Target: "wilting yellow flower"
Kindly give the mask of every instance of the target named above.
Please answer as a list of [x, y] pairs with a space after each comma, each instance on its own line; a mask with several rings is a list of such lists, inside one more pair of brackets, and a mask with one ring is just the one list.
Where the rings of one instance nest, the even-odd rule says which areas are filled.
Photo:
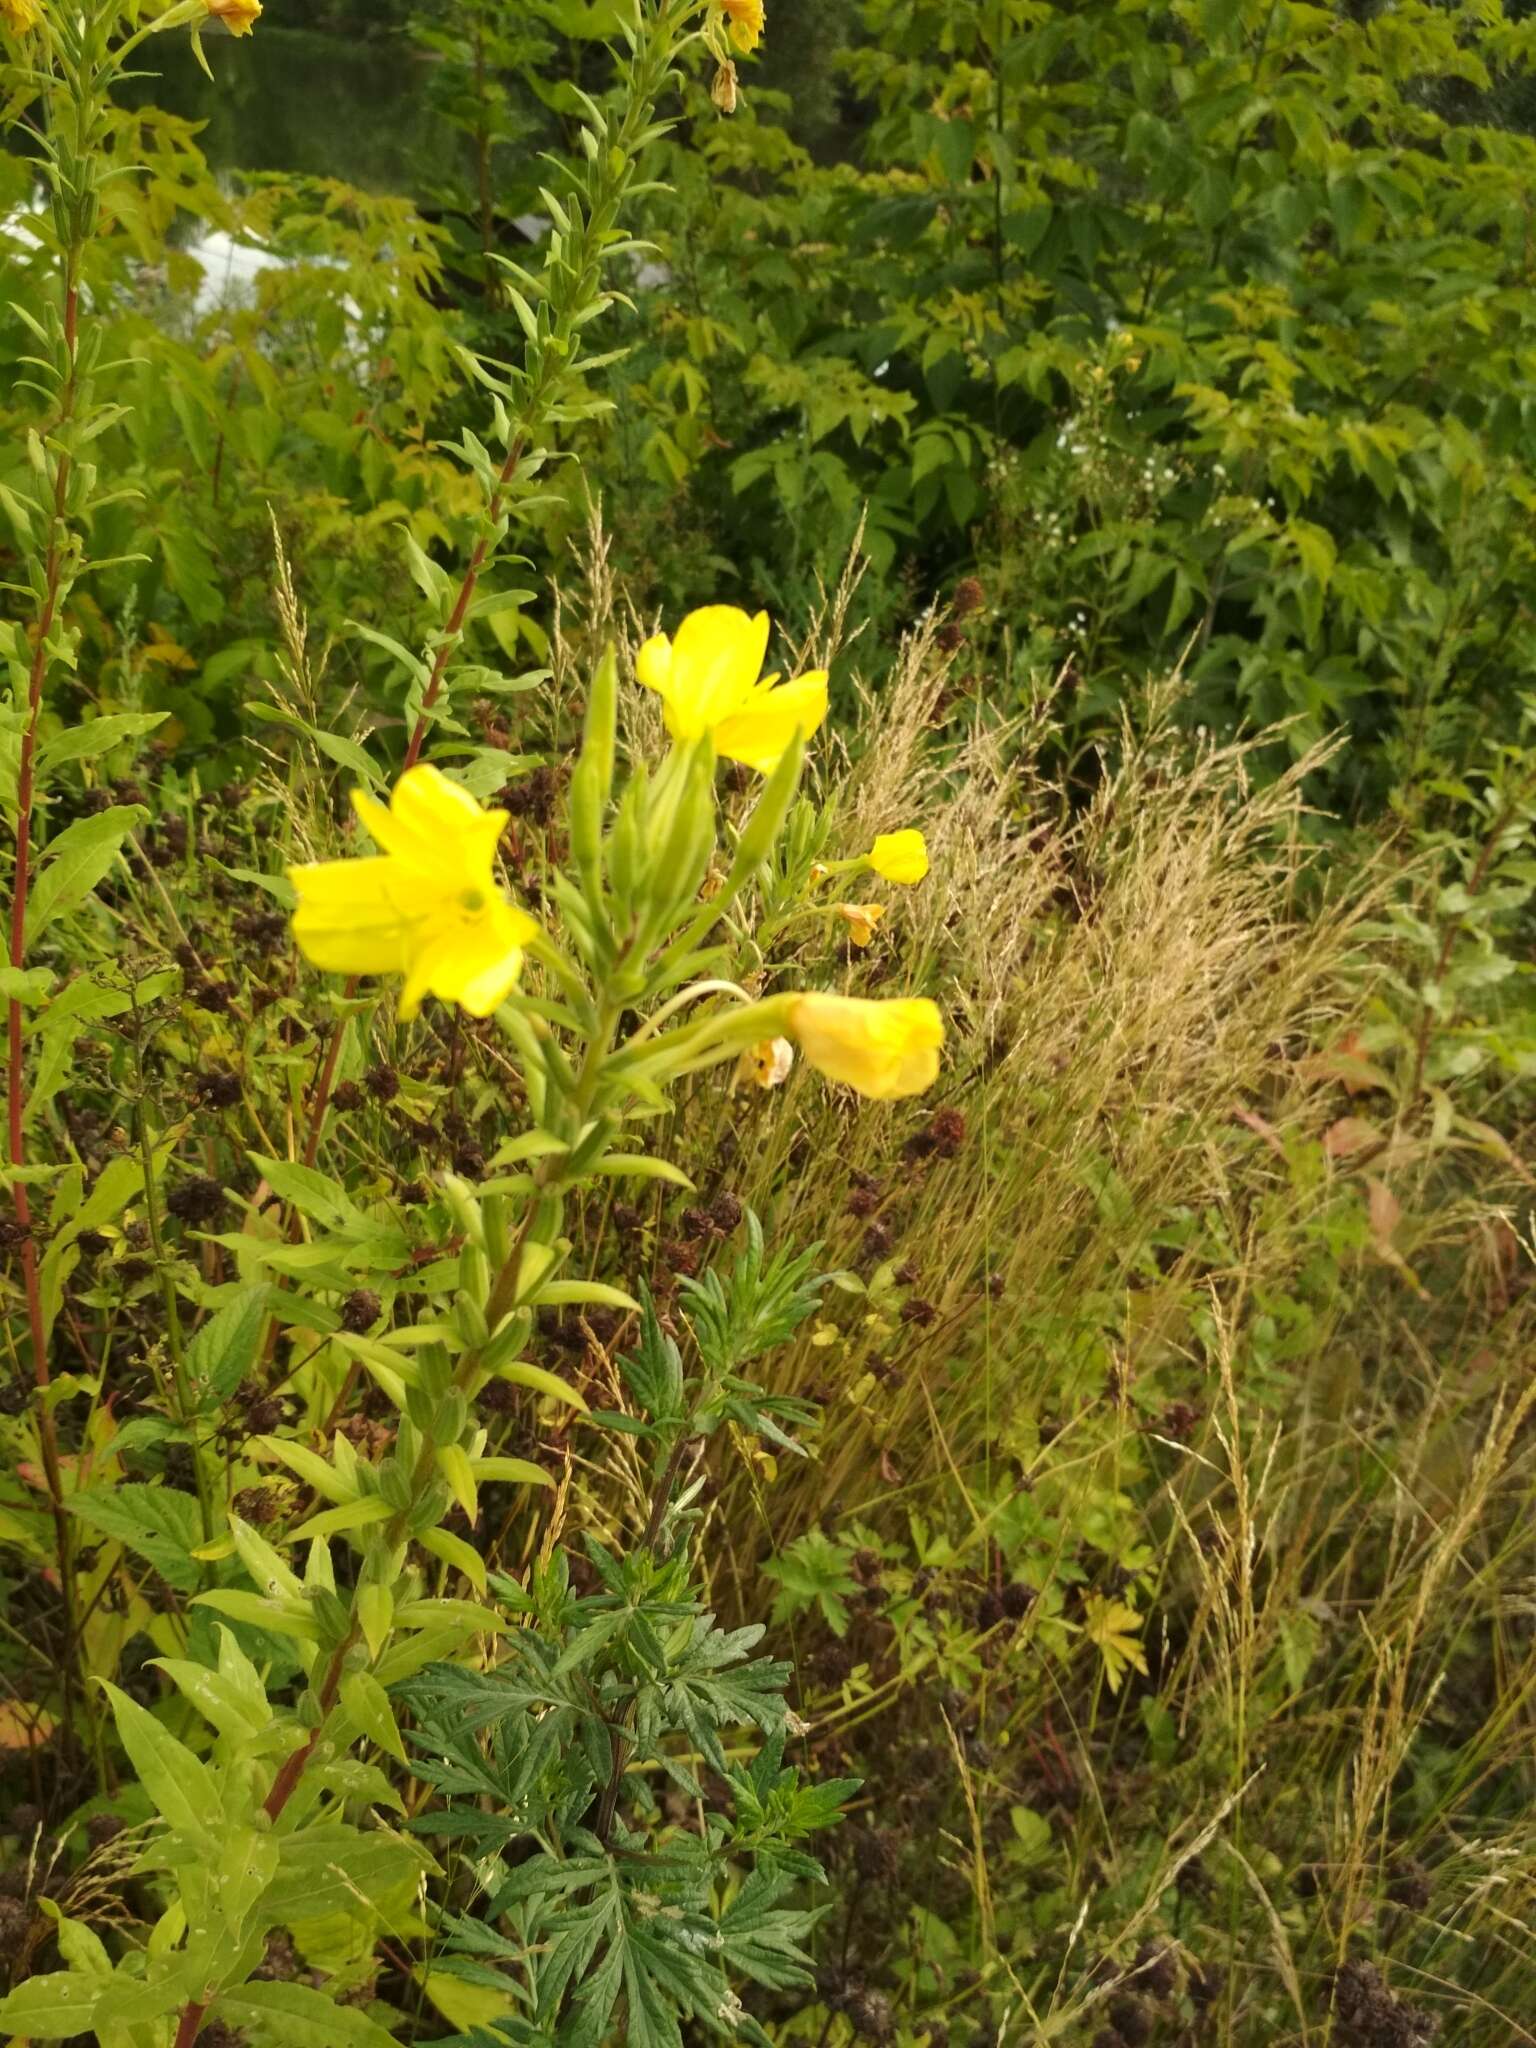
[[728, 32], [733, 43], [745, 54], [755, 50], [764, 33], [765, 21], [764, 0], [719, 0], [728, 22]]
[[748, 1048], [739, 1059], [736, 1074], [737, 1080], [766, 1090], [779, 1086], [788, 1078], [793, 1066], [794, 1048], [787, 1039], [779, 1037], [760, 1042]]
[[209, 16], [223, 25], [232, 35], [241, 36], [250, 34], [256, 21], [264, 11], [260, 0], [203, 0]]
[[935, 1003], [918, 997], [876, 1001], [807, 992], [794, 999], [789, 1012], [789, 1026], [808, 1062], [822, 1073], [876, 1099], [895, 1099], [923, 1092], [936, 1079], [944, 1036], [943, 1019]]
[[893, 833], [878, 835], [866, 860], [869, 866], [884, 880], [898, 885], [913, 885], [923, 880], [929, 872], [929, 861], [924, 835], [914, 827]]
[[798, 733], [808, 738], [822, 724], [828, 709], [827, 674], [816, 670], [781, 685], [776, 674], [760, 675], [770, 633], [767, 613], [751, 616], [734, 607], [713, 606], [695, 610], [682, 621], [675, 641], [660, 633], [641, 648], [636, 667], [637, 679], [661, 697], [666, 726], [676, 741], [687, 742], [710, 734], [719, 753], [766, 774], [772, 770]]
[[519, 977], [524, 947], [540, 927], [507, 899], [494, 874], [495, 847], [508, 821], [507, 812], [483, 810], [468, 793], [425, 763], [409, 769], [397, 784], [388, 807], [359, 791], [352, 798], [359, 816], [383, 852], [376, 856], [296, 866], [287, 870], [299, 898], [292, 929], [304, 957], [323, 970], [350, 975], [404, 974], [400, 1016], [413, 1017], [427, 993], [458, 1004], [475, 1016], [489, 1016], [505, 998]]
[[734, 63], [727, 60], [718, 66], [711, 84], [711, 100], [721, 113], [729, 115], [736, 111], [739, 97], [738, 79]]
[[37, 25], [43, 16], [40, 0], [0, 0], [0, 20], [15, 33], [25, 33]]
[[871, 944], [876, 926], [885, 913], [885, 906], [877, 903], [852, 904], [840, 903], [834, 906], [836, 912], [847, 924], [849, 941], [857, 948], [866, 948]]

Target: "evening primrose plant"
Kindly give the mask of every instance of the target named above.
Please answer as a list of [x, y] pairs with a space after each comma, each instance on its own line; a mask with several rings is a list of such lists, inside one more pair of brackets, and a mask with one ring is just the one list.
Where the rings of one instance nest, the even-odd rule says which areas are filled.
[[[597, 661], [560, 823], [562, 857], [533, 902], [515, 900], [499, 863], [508, 814], [481, 801], [487, 763], [463, 743], [462, 699], [530, 687], [475, 660], [477, 625], [521, 598], [489, 587], [512, 527], [554, 457], [546, 438], [594, 411], [586, 334], [618, 294], [613, 272], [635, 251], [617, 222], [681, 55], [756, 45], [763, 12], [710, 0], [634, 0], [614, 104], [583, 101], [582, 165], [548, 201], [555, 225], [538, 274], [507, 265], [521, 362], [463, 361], [492, 406], [488, 431], [459, 450], [481, 496], [460, 578], [409, 544], [408, 563], [429, 617], [373, 640], [406, 670], [404, 758], [390, 788], [371, 760], [351, 806], [372, 850], [306, 846], [284, 875], [244, 875], [292, 898], [292, 931], [328, 1048], [287, 1129], [250, 1154], [276, 1209], [233, 1231], [206, 1230], [202, 1268], [165, 1250], [153, 1108], [138, 1105], [136, 1146], [83, 1201], [78, 1170], [60, 1181], [54, 1265], [38, 1258], [28, 1226], [22, 1006], [49, 1008], [26, 946], [104, 877], [143, 810], [114, 806], [86, 817], [66, 880], [58, 841], [29, 902], [27, 853], [50, 759], [39, 741], [48, 678], [73, 659], [63, 608], [83, 565], [96, 476], [79, 451], [95, 418], [80, 272], [103, 174], [97, 127], [112, 77], [147, 35], [172, 26], [252, 31], [257, 0], [183, 0], [143, 23], [136, 7], [54, 13], [5, 0], [7, 28], [35, 41], [58, 91], [57, 212], [63, 287], [35, 456], [38, 507], [6, 506], [37, 549], [37, 631], [8, 645], [16, 688], [18, 867], [10, 974], [13, 1197], [23, 1232], [44, 1480], [56, 1522], [65, 1607], [75, 1611], [69, 1530], [77, 1513], [133, 1545], [180, 1492], [141, 1484], [116, 1504], [58, 1458], [47, 1373], [50, 1327], [75, 1239], [141, 1199], [166, 1301], [169, 1352], [152, 1439], [191, 1461], [200, 1525], [152, 1554], [182, 1603], [148, 1616], [164, 1698], [95, 1676], [148, 1825], [132, 1869], [153, 1909], [146, 1940], [118, 1947], [60, 1916], [57, 1968], [26, 1977], [0, 2005], [0, 2029], [36, 2041], [93, 2033], [103, 2048], [190, 2048], [198, 2040], [388, 2048], [383, 2020], [314, 1986], [262, 1973], [274, 1929], [333, 1955], [338, 1915], [357, 1971], [380, 1939], [433, 1946], [442, 1928], [441, 1873], [378, 1759], [408, 1760], [394, 1702], [437, 1700], [455, 1672], [537, 1668], [520, 1720], [532, 1762], [502, 1783], [504, 1842], [560, 1860], [552, 1902], [599, 1917], [622, 1892], [628, 1917], [556, 1965], [525, 1880], [482, 1864], [484, 1942], [524, 1942], [491, 2007], [422, 1973], [423, 1993], [451, 2021], [524, 2043], [680, 2042], [680, 2015], [727, 2037], [758, 2038], [731, 1981], [808, 1982], [797, 1944], [810, 1919], [775, 1902], [817, 1867], [793, 1844], [835, 1816], [838, 1792], [802, 1795], [783, 1763], [785, 1670], [747, 1660], [759, 1630], [718, 1632], [695, 1584], [692, 1503], [712, 1437], [796, 1452], [808, 1412], [766, 1392], [743, 1370], [814, 1306], [811, 1254], [769, 1256], [758, 1227], [728, 1291], [704, 1286], [665, 1330], [643, 1292], [584, 1271], [575, 1213], [619, 1184], [690, 1183], [646, 1141], [686, 1077], [780, 1081], [793, 1057], [874, 1101], [918, 1094], [937, 1078], [944, 1023], [927, 995], [878, 1002], [736, 979], [737, 950], [784, 875], [809, 876], [799, 787], [807, 745], [827, 716], [826, 674], [765, 675], [769, 619], [720, 605], [694, 613], [641, 649], [636, 681], [659, 699], [668, 744], [657, 759], [620, 760], [617, 657]], [[338, 1059], [370, 1038], [425, 1031], [440, 1011], [488, 1023], [501, 1045], [503, 1143], [481, 1170], [442, 1174], [436, 1193], [445, 1236], [424, 1265], [400, 1224], [322, 1169]], [[569, 1488], [507, 1420], [586, 1416], [585, 1392], [527, 1355], [540, 1318], [601, 1313], [637, 1334], [625, 1376], [636, 1409], [581, 1423], [629, 1434], [651, 1465], [634, 1529], [584, 1546], [605, 1593], [576, 1593], [558, 1528]], [[625, 1766], [687, 1775], [686, 1748], [727, 1764], [716, 1730], [747, 1726], [767, 1743], [757, 1765], [729, 1759], [737, 1816], [678, 1888], [630, 1883], [651, 1820]], [[523, 1499], [530, 1583], [491, 1577], [480, 1541], [484, 1495]], [[241, 1478], [284, 1477], [293, 1512], [272, 1513], [261, 1486], [208, 1486], [208, 1446], [218, 1439]], [[288, 1430], [276, 1393], [247, 1399], [248, 1431], [227, 1419], [232, 1394], [263, 1381], [302, 1402], [310, 1425]], [[716, 796], [722, 759], [759, 777], [755, 802], [733, 823]], [[137, 1059], [142, 1053], [158, 988], [129, 987]], [[98, 1722], [88, 1740], [99, 1782], [110, 1735]], [[208, 1310], [187, 1340], [177, 1294]], [[746, 1868], [748, 1888], [722, 1916], [717, 1901]]]
[[[330, 1275], [350, 1226], [345, 1191], [315, 1170], [264, 1161], [269, 1179], [313, 1225], [303, 1261], [266, 1255], [302, 1299], [284, 1311], [361, 1371], [395, 1411], [393, 1431], [373, 1456], [338, 1432], [324, 1449], [272, 1434], [254, 1448], [308, 1488], [317, 1508], [278, 1541], [231, 1512], [228, 1534], [199, 1553], [210, 1563], [237, 1557], [250, 1584], [205, 1587], [193, 1602], [221, 1619], [216, 1665], [171, 1658], [162, 1667], [216, 1736], [211, 1764], [125, 1693], [109, 1688], [120, 1738], [166, 1825], [142, 1858], [175, 1895], [153, 1945], [84, 1988], [73, 1971], [31, 1980], [0, 2008], [0, 2022], [47, 2039], [109, 2017], [114, 2027], [178, 2010], [173, 2048], [189, 2048], [207, 2025], [319, 2019], [321, 1992], [248, 1982], [272, 1926], [304, 1918], [303, 1889], [334, 1863], [364, 1858], [386, 1889], [417, 1886], [432, 1869], [421, 1848], [376, 1816], [387, 1783], [352, 1755], [361, 1745], [403, 1759], [390, 1690], [446, 1663], [498, 1661], [497, 1638], [537, 1622], [545, 1690], [517, 1681], [527, 1741], [562, 1784], [557, 1839], [581, 1861], [543, 1889], [558, 1898], [614, 1896], [630, 1837], [619, 1810], [633, 1704], [651, 1691], [686, 1701], [689, 1670], [708, 1725], [740, 1718], [783, 1731], [782, 1671], [709, 1693], [714, 1671], [744, 1656], [757, 1631], [718, 1644], [694, 1594], [673, 1498], [719, 1420], [793, 1450], [789, 1413], [740, 1376], [741, 1351], [809, 1313], [804, 1267], [767, 1267], [756, 1235], [737, 1314], [722, 1293], [699, 1298], [716, 1361], [691, 1398], [672, 1344], [650, 1318], [635, 1382], [655, 1456], [645, 1527], [628, 1557], [593, 1552], [614, 1602], [588, 1610], [549, 1579], [532, 1602], [513, 1584], [492, 1585], [476, 1545], [443, 1525], [457, 1507], [473, 1533], [487, 1485], [549, 1486], [540, 1466], [494, 1450], [479, 1400], [494, 1381], [534, 1401], [582, 1410], [582, 1394], [523, 1355], [541, 1312], [645, 1309], [639, 1296], [575, 1272], [567, 1206], [608, 1181], [688, 1181], [636, 1141], [681, 1078], [788, 1041], [821, 1073], [877, 1100], [920, 1093], [937, 1075], [943, 1023], [931, 999], [860, 1000], [808, 989], [752, 996], [722, 978], [714, 928], [746, 898], [784, 828], [804, 766], [805, 736], [758, 677], [766, 623], [718, 612], [681, 626], [666, 679], [676, 735], [663, 759], [617, 772], [618, 665], [610, 652], [594, 674], [565, 816], [570, 869], [553, 876], [545, 920], [510, 902], [492, 865], [506, 815], [482, 808], [432, 762], [407, 769], [386, 806], [360, 793], [355, 805], [379, 852], [293, 867], [295, 940], [320, 969], [396, 982], [403, 1020], [431, 998], [495, 1020], [509, 1050], [508, 1137], [478, 1186], [452, 1174], [442, 1184], [461, 1249], [429, 1280], [416, 1318], [364, 1331], [343, 1326]], [[747, 1834], [747, 1859], [778, 1842], [759, 1917], [730, 1952], [772, 1982], [795, 1981], [803, 1919], [776, 1905], [786, 1884], [815, 1870], [790, 1844], [833, 1811], [793, 1795], [775, 1754], [765, 1780], [739, 1779], [738, 1796], [757, 1803], [777, 1783], [780, 1826]], [[512, 2040], [599, 2041], [615, 2010], [619, 1981], [576, 1958], [552, 1988], [534, 1971], [539, 2027]], [[673, 2009], [712, 2019], [717, 2032], [757, 2037], [725, 1986], [693, 1974], [685, 1996], [656, 1960], [667, 1993], [629, 1983], [627, 2039], [679, 2040]], [[573, 1671], [613, 1709], [586, 1710], [611, 1761], [599, 1774], [553, 1742], [563, 1696], [547, 1689]], [[719, 733], [764, 771], [756, 802], [724, 846], [715, 783]], [[303, 1679], [292, 1705], [274, 1701], [232, 1626], [291, 1647]], [[651, 1603], [679, 1624], [674, 1673], [655, 1627], [642, 1631], [620, 1668], [616, 1620]], [[679, 1958], [695, 1948], [707, 1894], [688, 1876]], [[382, 2048], [386, 2033], [350, 2013], [335, 2040]], [[823, 680], [798, 679], [781, 693], [812, 718]], [[494, 1901], [528, 1900], [529, 1882], [514, 1875], [490, 1887]], [[369, 1825], [345, 1818], [360, 1796]]]

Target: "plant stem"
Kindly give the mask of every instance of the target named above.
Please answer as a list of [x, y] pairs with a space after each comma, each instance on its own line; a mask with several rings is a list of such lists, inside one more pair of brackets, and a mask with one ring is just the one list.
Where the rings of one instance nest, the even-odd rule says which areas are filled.
[[530, 371], [520, 405], [505, 425], [507, 454], [487, 494], [483, 524], [432, 658], [404, 761], [406, 769], [417, 764], [453, 656], [464, 633], [479, 582], [498, 545], [508, 495], [524, 461], [551, 418], [562, 384], [580, 368], [579, 338], [593, 309], [602, 301], [601, 261], [674, 57], [682, 25], [696, 9], [695, 0], [660, 0], [654, 11], [637, 5], [640, 33], [628, 63], [624, 109], [616, 133], [601, 134], [581, 190], [572, 231], [558, 237], [559, 247], [546, 264], [547, 289], [535, 338], [530, 332]]
[[[35, 1420], [54, 1525], [64, 1612], [64, 1643], [62, 1659], [63, 1721], [67, 1741], [73, 1734], [76, 1670], [75, 1589], [72, 1545], [55, 1424], [47, 1396], [50, 1383], [48, 1340], [30, 1198], [21, 1170], [26, 1165], [23, 1003], [14, 992], [7, 1002], [7, 1141], [16, 1223], [23, 1234], [20, 1249], [33, 1370]], [[9, 938], [9, 965], [19, 975], [25, 964], [36, 783], [36, 747], [49, 662], [49, 646], [66, 586], [66, 524], [71, 463], [67, 447], [58, 451], [42, 601], [37, 616], [18, 769], [15, 867]], [[83, 236], [78, 230], [65, 251], [63, 327], [63, 370], [55, 435], [70, 425], [78, 393], [78, 309]]]

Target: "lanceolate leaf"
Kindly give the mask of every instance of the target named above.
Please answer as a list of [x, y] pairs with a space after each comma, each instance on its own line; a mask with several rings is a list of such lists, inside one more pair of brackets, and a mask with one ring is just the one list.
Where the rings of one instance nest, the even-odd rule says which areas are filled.
[[142, 806], [116, 806], [71, 824], [49, 845], [29, 895], [25, 940], [30, 948], [57, 917], [67, 914], [85, 900], [110, 869], [126, 836], [148, 816]]
[[399, 2048], [394, 2036], [356, 2007], [340, 2005], [331, 1995], [308, 1986], [289, 1982], [250, 1983], [217, 1999], [211, 2016], [245, 2035], [250, 2048]]

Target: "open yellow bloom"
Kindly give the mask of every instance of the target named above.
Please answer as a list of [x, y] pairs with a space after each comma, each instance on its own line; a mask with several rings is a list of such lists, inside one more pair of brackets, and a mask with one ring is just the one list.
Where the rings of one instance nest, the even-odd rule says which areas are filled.
[[728, 30], [731, 40], [740, 51], [749, 54], [755, 50], [764, 33], [765, 23], [765, 0], [719, 0], [728, 22]]
[[42, 17], [41, 0], [0, 0], [0, 20], [15, 33], [25, 33], [37, 25]]
[[878, 835], [866, 860], [869, 866], [885, 881], [900, 885], [913, 885], [923, 880], [929, 872], [929, 861], [924, 835], [914, 827], [893, 833]]
[[232, 35], [241, 36], [250, 34], [256, 21], [264, 11], [260, 0], [203, 0], [209, 16], [223, 25]]
[[822, 1073], [874, 1099], [895, 1099], [923, 1092], [936, 1079], [945, 1026], [935, 1003], [919, 997], [877, 1001], [806, 992], [794, 999], [789, 1012], [789, 1026], [808, 1062]]
[[885, 914], [885, 906], [877, 903], [852, 904], [840, 903], [833, 907], [847, 925], [849, 941], [857, 948], [867, 948], [873, 940], [876, 925]]
[[810, 737], [826, 718], [828, 703], [826, 672], [810, 672], [782, 685], [776, 674], [761, 676], [769, 634], [767, 613], [752, 617], [735, 607], [713, 606], [693, 611], [681, 623], [675, 641], [661, 633], [641, 648], [635, 671], [640, 682], [660, 695], [666, 725], [673, 738], [684, 743], [710, 734], [719, 753], [767, 775], [799, 734]]
[[358, 790], [352, 800], [381, 855], [296, 866], [287, 871], [299, 898], [292, 931], [307, 960], [326, 971], [350, 975], [403, 974], [400, 1016], [413, 1017], [427, 993], [460, 1005], [474, 1016], [489, 1016], [509, 994], [520, 973], [524, 947], [540, 927], [507, 899], [494, 874], [495, 848], [509, 817], [504, 811], [487, 811], [431, 765], [419, 764], [405, 772], [386, 806]]

